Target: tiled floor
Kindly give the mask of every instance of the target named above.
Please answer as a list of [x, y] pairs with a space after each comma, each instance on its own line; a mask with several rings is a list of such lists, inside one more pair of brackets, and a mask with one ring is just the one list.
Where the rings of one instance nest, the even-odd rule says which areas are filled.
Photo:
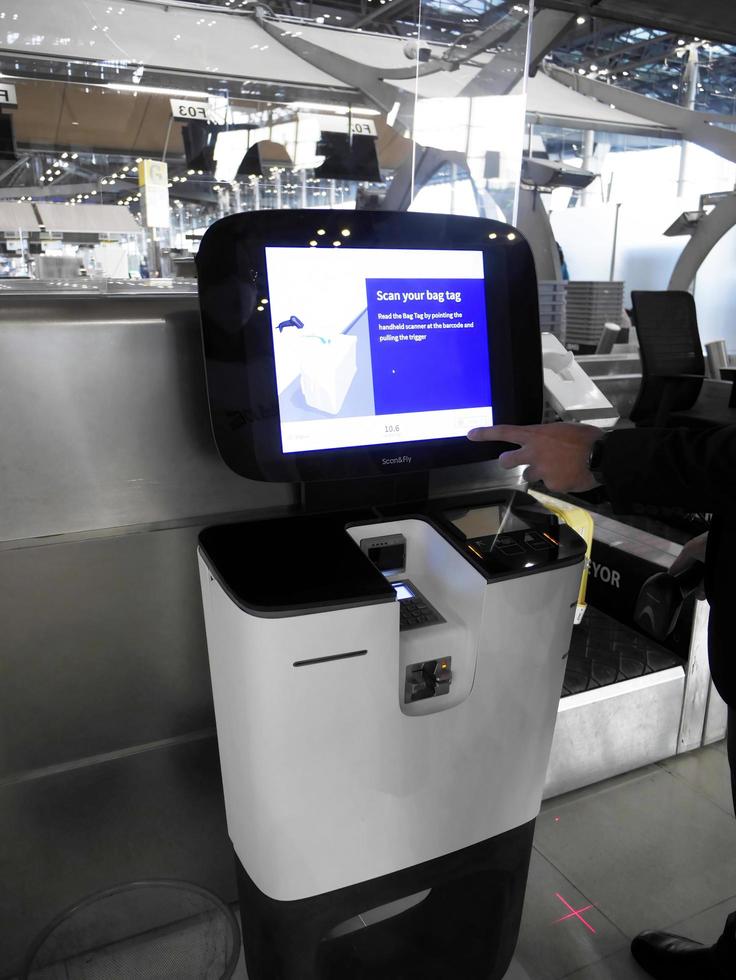
[[[716, 745], [636, 771], [546, 802], [538, 819], [519, 943], [505, 980], [645, 980], [646, 976], [629, 957], [629, 940], [640, 930], [662, 927], [710, 944], [718, 937], [728, 912], [736, 910], [736, 823], [731, 808], [729, 774], [724, 745]], [[91, 974], [51, 969], [38, 975], [38, 980]], [[172, 961], [176, 938], [191, 941], [193, 936], [163, 936]], [[242, 954], [235, 980], [248, 980]], [[172, 967], [171, 977], [192, 976], [190, 962], [185, 972]], [[364, 913], [358, 928], [376, 919]], [[107, 946], [104, 956], [113, 957], [120, 951]], [[144, 941], [159, 940], [151, 933]], [[140, 941], [130, 944], [139, 952]]]
[[[719, 935], [728, 912], [736, 910], [736, 821], [731, 810], [729, 774], [724, 745], [720, 743], [546, 802], [538, 820], [519, 944], [505, 980], [638, 980], [646, 977], [629, 956], [629, 941], [637, 932], [649, 928], [666, 928], [710, 944]], [[242, 956], [235, 979], [247, 980]]]

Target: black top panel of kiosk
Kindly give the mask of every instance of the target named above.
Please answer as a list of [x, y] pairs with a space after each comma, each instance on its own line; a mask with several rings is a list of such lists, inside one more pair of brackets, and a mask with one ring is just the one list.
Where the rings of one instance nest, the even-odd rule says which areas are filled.
[[467, 441], [467, 430], [494, 422], [538, 423], [542, 408], [542, 373], [535, 270], [529, 246], [513, 227], [484, 219], [400, 212], [288, 211], [244, 213], [217, 221], [205, 234], [197, 258], [200, 302], [209, 399], [215, 439], [225, 463], [245, 477], [271, 481], [309, 481], [398, 474], [497, 457], [502, 445]]

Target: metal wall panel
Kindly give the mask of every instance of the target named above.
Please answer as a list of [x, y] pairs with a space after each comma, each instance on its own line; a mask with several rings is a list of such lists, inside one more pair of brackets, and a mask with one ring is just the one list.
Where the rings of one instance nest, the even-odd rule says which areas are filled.
[[3, 777], [176, 736], [214, 726], [196, 558], [196, 526], [0, 551], [0, 622], [2, 626], [2, 684], [0, 688], [0, 782]]
[[196, 560], [196, 540], [199, 526], [256, 512], [281, 512], [296, 499], [292, 486], [259, 484], [236, 476], [219, 460], [210, 431], [195, 295], [133, 289], [126, 295], [60, 290], [54, 294], [5, 290], [0, 311], [0, 536], [0, 882], [0, 976], [16, 975], [24, 949], [46, 921], [90, 892], [127, 880], [160, 875], [192, 880], [214, 889], [227, 900], [235, 899], [230, 850], [225, 827]]
[[291, 503], [295, 496], [291, 486], [256, 483], [235, 475], [220, 460], [211, 435], [202, 361], [197, 300], [195, 295], [113, 296], [78, 294], [52, 296], [4, 294], [0, 319], [0, 454], [0, 542], [84, 530], [163, 521]]
[[227, 833], [216, 742], [212, 737], [111, 762], [0, 787], [0, 978], [18, 977], [23, 956], [35, 936], [61, 911], [90, 894], [123, 882], [159, 876], [190, 881], [210, 889], [228, 903], [237, 899], [232, 852]]
[[560, 702], [544, 793], [545, 798], [553, 797], [676, 754], [685, 680], [683, 668], [675, 668], [565, 698]]
[[709, 695], [703, 737], [703, 744], [709, 744], [726, 738], [728, 712], [728, 707], [718, 693], [711, 681], [709, 689]]

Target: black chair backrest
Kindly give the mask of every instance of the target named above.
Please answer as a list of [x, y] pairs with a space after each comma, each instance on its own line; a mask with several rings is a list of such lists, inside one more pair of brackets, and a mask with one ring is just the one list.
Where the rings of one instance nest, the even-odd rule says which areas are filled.
[[[642, 383], [630, 416], [633, 422], [643, 424], [652, 423], [662, 403], [667, 387], [667, 400], [671, 411], [685, 410], [693, 406], [701, 390], [705, 369], [705, 365], [698, 328], [694, 299], [690, 293], [683, 291], [632, 291], [633, 318], [639, 341], [642, 366]], [[683, 379], [674, 386], [665, 379], [683, 375], [698, 375], [696, 379]]]

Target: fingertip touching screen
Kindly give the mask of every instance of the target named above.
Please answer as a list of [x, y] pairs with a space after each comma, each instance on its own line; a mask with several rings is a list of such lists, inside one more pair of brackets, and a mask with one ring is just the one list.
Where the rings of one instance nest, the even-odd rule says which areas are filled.
[[468, 442], [467, 430], [497, 422], [539, 422], [542, 384], [535, 269], [528, 245], [511, 227], [484, 219], [389, 212], [269, 211], [230, 216], [214, 224], [205, 235], [197, 259], [208, 390], [215, 439], [226, 463], [242, 475], [269, 480], [320, 480], [422, 470], [494, 457], [497, 444]]

